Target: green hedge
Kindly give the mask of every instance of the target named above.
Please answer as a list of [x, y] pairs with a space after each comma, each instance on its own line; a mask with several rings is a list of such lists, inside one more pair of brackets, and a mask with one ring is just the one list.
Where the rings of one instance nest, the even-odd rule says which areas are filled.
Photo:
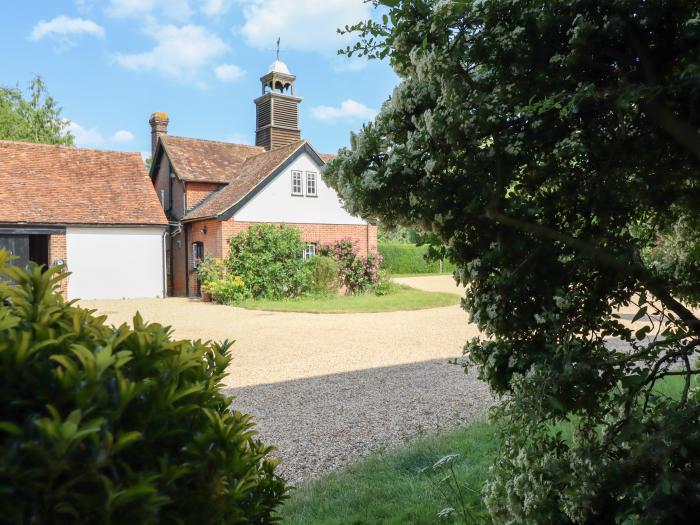
[[[395, 274], [434, 273], [440, 272], [440, 261], [427, 261], [424, 256], [428, 252], [428, 247], [424, 245], [419, 246], [414, 244], [400, 243], [379, 243], [378, 248], [380, 254], [383, 258], [382, 266], [388, 273]], [[448, 261], [444, 261], [442, 272], [451, 272], [454, 266]]]

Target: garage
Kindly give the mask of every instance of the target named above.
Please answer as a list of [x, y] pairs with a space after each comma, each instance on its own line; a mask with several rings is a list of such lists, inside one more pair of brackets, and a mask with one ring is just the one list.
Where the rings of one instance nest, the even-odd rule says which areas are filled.
[[119, 227], [68, 227], [66, 233], [66, 247], [69, 272], [68, 298], [98, 299], [115, 298], [163, 297], [164, 293], [163, 254], [163, 228], [135, 227], [131, 228]]
[[164, 235], [169, 225], [139, 153], [107, 151], [0, 140], [0, 249], [6, 250], [17, 258], [11, 263], [21, 267], [32, 261], [45, 268], [64, 267], [70, 274], [56, 286], [65, 299], [112, 299], [160, 297], [164, 295], [165, 273]]

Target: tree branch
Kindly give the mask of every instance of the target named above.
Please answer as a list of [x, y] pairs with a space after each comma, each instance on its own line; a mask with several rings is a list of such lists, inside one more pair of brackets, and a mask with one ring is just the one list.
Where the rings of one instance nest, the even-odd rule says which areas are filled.
[[686, 307], [672, 296], [647, 269], [639, 265], [622, 261], [608, 252], [595, 245], [543, 225], [526, 222], [503, 214], [492, 209], [486, 209], [485, 217], [496, 222], [536, 236], [558, 242], [587, 254], [603, 265], [609, 267], [636, 278], [660, 301], [670, 310], [674, 312], [696, 335], [700, 336], [700, 320]]

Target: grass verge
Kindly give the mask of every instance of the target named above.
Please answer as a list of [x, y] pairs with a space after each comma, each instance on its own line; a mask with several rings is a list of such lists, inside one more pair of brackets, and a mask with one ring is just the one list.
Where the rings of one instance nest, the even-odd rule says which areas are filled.
[[421, 470], [448, 454], [459, 453], [453, 465], [456, 476], [474, 490], [465, 492], [466, 503], [474, 513], [484, 516], [479, 492], [497, 451], [497, 441], [494, 426], [485, 422], [476, 422], [468, 426], [443, 435], [424, 438], [397, 450], [373, 455], [342, 471], [326, 475], [320, 480], [304, 484], [293, 491], [291, 499], [284, 504], [280, 512], [284, 524], [295, 525], [358, 525], [381, 523], [385, 525], [414, 524], [433, 524], [438, 522], [437, 512], [455, 502], [447, 502], [441, 495], [435, 484], [438, 478], [432, 478]]
[[[303, 484], [293, 491], [291, 497], [282, 507], [279, 514], [285, 525], [367, 525], [379, 523], [386, 525], [411, 524], [433, 524], [439, 522], [437, 514], [443, 508], [456, 505], [456, 500], [446, 501], [434, 483], [440, 478], [432, 478], [422, 471], [447, 454], [460, 454], [453, 464], [456, 477], [473, 490], [465, 492], [465, 502], [476, 522], [488, 522], [479, 493], [497, 453], [498, 443], [496, 427], [488, 422], [478, 421], [465, 427], [443, 435], [427, 437], [390, 452], [375, 454], [341, 471], [329, 474], [318, 480]], [[678, 400], [684, 385], [682, 378], [668, 377], [656, 384], [655, 392]], [[555, 426], [568, 439], [571, 433], [571, 424], [564, 422]]]
[[388, 295], [377, 296], [373, 294], [351, 295], [312, 295], [291, 299], [275, 300], [269, 299], [247, 300], [236, 305], [248, 309], [290, 312], [323, 313], [366, 313], [423, 309], [447, 306], [458, 304], [460, 300], [459, 296], [449, 293], [423, 291], [404, 285], [394, 285]]

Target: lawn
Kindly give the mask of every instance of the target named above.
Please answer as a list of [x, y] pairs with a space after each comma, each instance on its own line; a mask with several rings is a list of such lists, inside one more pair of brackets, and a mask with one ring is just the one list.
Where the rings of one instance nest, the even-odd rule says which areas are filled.
[[305, 484], [294, 490], [291, 498], [282, 508], [280, 513], [284, 524], [302, 525], [395, 524], [433, 524], [438, 522], [437, 512], [446, 507], [456, 505], [454, 501], [446, 502], [435, 485], [437, 478], [429, 476], [421, 470], [432, 465], [447, 454], [459, 453], [453, 465], [457, 478], [473, 490], [465, 492], [467, 505], [483, 516], [484, 511], [478, 493], [496, 454], [497, 446], [494, 427], [486, 422], [477, 422], [468, 426], [444, 435], [420, 439], [398, 450], [374, 455], [342, 471], [330, 474], [317, 481]]
[[[418, 525], [439, 523], [437, 513], [444, 507], [457, 505], [457, 501], [447, 501], [436, 488], [435, 483], [423, 470], [448, 454], [460, 454], [452, 465], [458, 480], [466, 486], [465, 501], [473, 518], [470, 523], [488, 522], [479, 493], [497, 452], [498, 439], [494, 425], [484, 421], [480, 421], [444, 435], [427, 437], [390, 452], [375, 454], [341, 471], [329, 474], [318, 480], [304, 484], [293, 491], [290, 498], [279, 511], [285, 525], [342, 524], [365, 525], [380, 523], [385, 525], [410, 523]], [[676, 377], [668, 377], [656, 385], [655, 392], [678, 399], [683, 388], [683, 379]], [[564, 423], [555, 426], [566, 436], [570, 436], [570, 424]]]
[[405, 285], [396, 285], [391, 287], [390, 293], [381, 296], [370, 293], [357, 295], [310, 295], [297, 298], [280, 300], [266, 299], [249, 300], [236, 304], [242, 308], [275, 311], [317, 313], [345, 313], [378, 312], [425, 309], [448, 306], [458, 304], [460, 300], [459, 296], [451, 293], [422, 291]]

